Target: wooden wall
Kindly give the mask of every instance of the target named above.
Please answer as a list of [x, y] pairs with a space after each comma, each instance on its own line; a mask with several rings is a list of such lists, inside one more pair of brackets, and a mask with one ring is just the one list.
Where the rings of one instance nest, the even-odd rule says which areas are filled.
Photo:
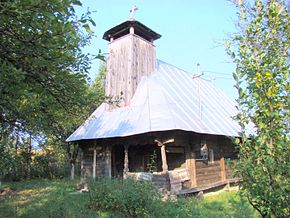
[[[156, 56], [155, 47], [152, 43], [147, 41], [136, 35], [130, 34], [115, 40], [109, 44], [109, 55], [107, 63], [106, 83], [105, 92], [105, 96], [111, 96], [114, 98], [118, 98], [122, 97], [123, 99], [120, 104], [120, 106], [125, 106], [130, 105], [130, 101], [136, 90], [137, 86], [140, 81], [142, 76], [151, 74], [154, 70], [156, 66]], [[113, 106], [108, 105], [107, 108], [109, 110], [113, 108]]]
[[[111, 148], [108, 146], [97, 146], [96, 154], [96, 177], [101, 176], [111, 177]], [[86, 147], [85, 145], [81, 146], [82, 150], [81, 171], [81, 177], [84, 179], [88, 178], [93, 176], [93, 149], [95, 145], [89, 143]]]
[[[226, 182], [226, 180], [232, 178], [232, 173], [231, 175], [232, 169], [226, 163], [225, 159], [229, 159], [233, 160], [236, 159], [236, 154], [234, 146], [229, 138], [222, 136], [214, 135], [198, 134], [194, 134], [190, 136], [190, 143], [196, 158], [195, 157], [196, 185], [198, 187], [210, 186], [214, 184]], [[209, 150], [212, 149], [214, 156], [214, 160], [201, 160], [200, 149], [202, 143], [206, 143]]]
[[196, 171], [197, 185], [198, 187], [207, 186], [214, 183], [221, 181], [221, 171], [220, 162], [221, 161], [217, 160], [212, 163], [208, 163], [207, 161], [203, 161], [199, 160], [201, 161], [196, 161]]
[[89, 151], [89, 149], [87, 148], [83, 148], [82, 151], [81, 169], [81, 177], [85, 179], [85, 178], [93, 176], [93, 151]]
[[[231, 140], [223, 136], [197, 134], [183, 131], [168, 131], [147, 135], [140, 135], [133, 137], [105, 140], [98, 146], [92, 141], [88, 141], [81, 146], [83, 152], [82, 165], [82, 177], [86, 178], [93, 175], [93, 153], [92, 148], [96, 146], [101, 149], [97, 151], [96, 172], [96, 176], [107, 176], [122, 177], [124, 166], [124, 145], [129, 145], [129, 168], [130, 172], [137, 172], [148, 171], [148, 163], [149, 157], [153, 150], [157, 150], [157, 172], [162, 172], [162, 166], [160, 148], [154, 143], [154, 139], [160, 139], [160, 141], [164, 141], [174, 137], [174, 143], [170, 143], [166, 145], [166, 151], [168, 166], [169, 170], [173, 170], [188, 169], [190, 180], [182, 184], [187, 188], [197, 188], [210, 186], [214, 184], [221, 183], [225, 184], [228, 179], [233, 179], [231, 167], [227, 163], [228, 159], [234, 160], [236, 156], [235, 150]], [[207, 143], [208, 148], [213, 150], [214, 154], [214, 160], [200, 160], [200, 149], [203, 142]], [[168, 186], [168, 179], [163, 176], [157, 176], [153, 178], [157, 186], [163, 188]]]

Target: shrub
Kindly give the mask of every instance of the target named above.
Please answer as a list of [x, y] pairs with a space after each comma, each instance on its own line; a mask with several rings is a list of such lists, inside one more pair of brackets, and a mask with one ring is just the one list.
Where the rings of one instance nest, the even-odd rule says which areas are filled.
[[131, 179], [122, 180], [118, 179], [98, 178], [96, 180], [92, 179], [89, 179], [89, 207], [94, 210], [109, 211], [115, 211], [121, 214], [126, 217], [157, 217], [158, 207], [161, 202], [161, 197], [159, 193], [156, 189], [151, 183], [147, 182], [135, 181]]

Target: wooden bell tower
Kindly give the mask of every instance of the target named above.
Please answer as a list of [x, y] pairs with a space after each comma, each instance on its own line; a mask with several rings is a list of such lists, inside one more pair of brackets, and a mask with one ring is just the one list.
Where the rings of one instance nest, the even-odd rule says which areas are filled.
[[[160, 35], [136, 20], [131, 19], [112, 28], [104, 33], [103, 39], [109, 41], [109, 56], [107, 62], [107, 69], [106, 80], [105, 95], [113, 98], [114, 99], [121, 99], [120, 104], [121, 107], [130, 106], [130, 102], [140, 81], [142, 76], [151, 74], [155, 70], [156, 64], [156, 53], [154, 43], [153, 45], [154, 40], [158, 39], [162, 36]], [[108, 106], [107, 110], [112, 109], [112, 106]]]

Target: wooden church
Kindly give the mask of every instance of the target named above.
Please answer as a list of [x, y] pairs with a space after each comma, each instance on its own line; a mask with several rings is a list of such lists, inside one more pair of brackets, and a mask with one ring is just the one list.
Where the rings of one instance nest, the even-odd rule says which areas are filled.
[[[126, 178], [130, 176], [142, 180], [149, 180], [162, 190], [167, 190], [175, 193], [192, 192], [208, 189], [235, 181], [231, 174], [231, 169], [227, 162], [236, 158], [235, 148], [230, 138], [239, 136], [240, 126], [232, 118], [237, 112], [234, 103], [210, 82], [200, 77], [193, 78], [186, 72], [172, 65], [156, 59], [156, 48], [153, 42], [162, 36], [134, 19], [130, 19], [110, 29], [104, 33], [103, 39], [108, 40], [109, 52], [107, 63], [105, 95], [110, 97], [113, 101], [103, 103], [66, 141], [78, 143], [82, 151], [81, 174], [84, 184], [89, 176], [96, 177], [101, 176]], [[249, 128], [249, 133], [253, 133], [253, 129]]]

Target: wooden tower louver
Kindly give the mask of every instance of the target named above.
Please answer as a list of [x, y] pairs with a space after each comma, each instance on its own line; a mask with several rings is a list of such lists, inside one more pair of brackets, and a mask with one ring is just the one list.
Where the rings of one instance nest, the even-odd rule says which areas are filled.
[[[115, 99], [121, 99], [120, 106], [130, 106], [130, 102], [134, 94], [140, 80], [142, 76], [151, 74], [156, 69], [156, 53], [154, 43], [153, 45], [154, 40], [158, 39], [162, 36], [160, 35], [136, 20], [128, 20], [112, 28], [104, 33], [103, 39], [109, 41], [109, 56], [107, 62], [107, 71], [106, 80], [105, 95]], [[112, 109], [112, 106], [107, 105], [107, 110]]]

